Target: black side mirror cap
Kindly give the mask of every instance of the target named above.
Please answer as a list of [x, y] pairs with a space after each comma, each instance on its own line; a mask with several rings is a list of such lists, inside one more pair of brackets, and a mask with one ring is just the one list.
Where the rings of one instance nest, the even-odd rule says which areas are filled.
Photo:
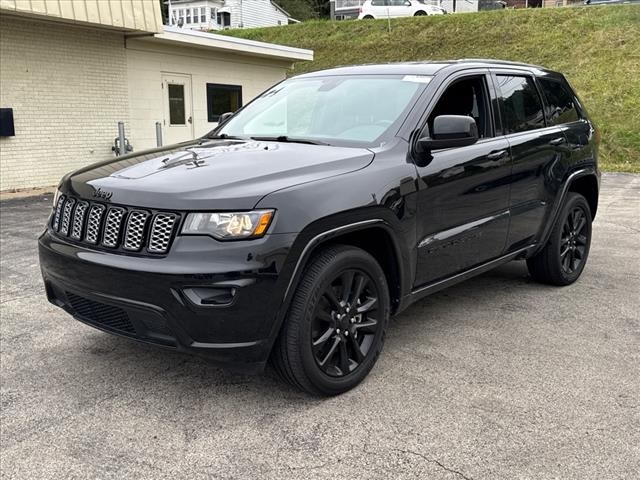
[[474, 119], [468, 116], [454, 115], [441, 115], [436, 117], [433, 123], [433, 134], [429, 134], [428, 125], [422, 132], [416, 143], [416, 152], [422, 154], [437, 149], [461, 147], [471, 145], [477, 142], [479, 138], [477, 125]]

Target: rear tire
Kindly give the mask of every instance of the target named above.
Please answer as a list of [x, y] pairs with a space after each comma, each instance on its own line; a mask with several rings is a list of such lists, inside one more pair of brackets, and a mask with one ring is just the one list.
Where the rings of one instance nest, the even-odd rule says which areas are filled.
[[586, 264], [590, 248], [592, 229], [592, 219], [589, 204], [583, 196], [574, 192], [570, 192], [551, 233], [548, 241], [544, 248], [534, 256], [527, 260], [527, 267], [533, 279], [541, 283], [560, 286], [568, 285], [576, 281], [580, 276]]
[[329, 396], [340, 394], [353, 388], [365, 378], [373, 367], [382, 349], [390, 312], [390, 299], [384, 272], [375, 259], [366, 251], [350, 246], [332, 246], [322, 250], [312, 258], [301, 279], [271, 357], [271, 362], [278, 373], [284, 380], [296, 387], [314, 395]]
[[374, 17], [370, 15], [367, 15], [362, 18], [365, 20], [373, 20], [374, 18]]
[[427, 13], [423, 11], [419, 11], [415, 13], [414, 16], [426, 16], [427, 14]]

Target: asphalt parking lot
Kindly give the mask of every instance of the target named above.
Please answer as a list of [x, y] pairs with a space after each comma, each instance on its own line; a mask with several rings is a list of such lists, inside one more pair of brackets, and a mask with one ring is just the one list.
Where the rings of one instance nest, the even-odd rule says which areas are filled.
[[35, 244], [49, 211], [51, 196], [5, 201], [1, 206], [1, 473], [6, 479], [149, 479], [172, 478], [209, 479], [634, 479], [640, 469], [640, 175], [606, 174], [603, 183], [589, 264], [578, 284], [559, 289], [532, 283], [523, 262], [515, 262], [421, 301], [395, 319], [389, 330], [384, 352], [368, 379], [356, 390], [332, 399], [313, 399], [280, 383], [270, 371], [260, 377], [230, 374], [194, 358], [107, 335], [82, 324], [45, 302]]

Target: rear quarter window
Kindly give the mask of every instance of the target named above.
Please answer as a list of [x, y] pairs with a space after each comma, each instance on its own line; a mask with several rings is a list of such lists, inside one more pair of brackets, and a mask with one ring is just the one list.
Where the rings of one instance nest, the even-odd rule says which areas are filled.
[[555, 125], [573, 122], [579, 120], [580, 116], [576, 104], [574, 96], [566, 84], [558, 80], [543, 78], [537, 79], [547, 101], [546, 114], [550, 125]]

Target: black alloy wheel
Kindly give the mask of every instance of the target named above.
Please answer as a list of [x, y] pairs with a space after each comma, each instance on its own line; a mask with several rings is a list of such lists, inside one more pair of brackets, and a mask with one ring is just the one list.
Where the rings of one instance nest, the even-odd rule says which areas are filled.
[[560, 286], [569, 285], [577, 280], [585, 267], [590, 249], [592, 226], [592, 216], [590, 207], [584, 196], [574, 192], [570, 192], [559, 214], [545, 246], [531, 258], [527, 259], [527, 266], [532, 277], [538, 282]]
[[271, 355], [271, 363], [282, 378], [296, 387], [315, 395], [327, 396], [340, 394], [358, 385], [368, 374], [373, 367], [382, 349], [390, 312], [390, 299], [385, 273], [374, 257], [360, 248], [343, 245], [334, 245], [317, 252], [307, 265], [299, 282], [284, 323]]
[[578, 205], [571, 210], [567, 216], [564, 224], [562, 228], [562, 233], [560, 245], [560, 255], [562, 267], [565, 273], [570, 274], [578, 270], [586, 259], [585, 253], [588, 247], [587, 242], [587, 220], [586, 213], [582, 205]]
[[359, 367], [368, 354], [372, 346], [378, 326], [378, 292], [370, 276], [365, 272], [353, 269], [347, 269], [327, 285], [318, 303], [311, 328], [311, 342], [315, 360], [322, 371], [330, 376], [337, 377], [347, 375]]

